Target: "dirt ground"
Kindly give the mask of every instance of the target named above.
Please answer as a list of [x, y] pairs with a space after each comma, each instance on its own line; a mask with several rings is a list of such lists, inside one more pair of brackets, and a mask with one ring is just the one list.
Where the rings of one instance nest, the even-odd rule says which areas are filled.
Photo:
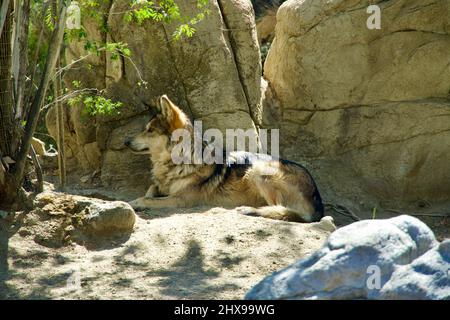
[[[196, 208], [183, 210], [178, 209], [152, 210], [137, 213], [136, 223], [132, 233], [113, 238], [99, 238], [89, 243], [73, 243], [59, 247], [42, 245], [31, 235], [25, 212], [19, 212], [7, 219], [0, 219], [0, 299], [242, 299], [248, 290], [270, 273], [285, 267], [317, 250], [329, 235], [319, 224], [304, 224], [275, 221], [263, 218], [247, 217], [222, 208]], [[432, 228], [439, 241], [450, 237], [450, 217], [419, 217]], [[352, 221], [335, 215], [336, 224], [340, 226]], [[377, 218], [390, 218], [393, 213], [378, 213]], [[85, 193], [92, 195], [91, 191], [85, 189]], [[108, 196], [98, 194], [103, 198]]]
[[329, 233], [321, 229], [318, 224], [303, 224], [273, 221], [268, 219], [248, 217], [220, 208], [208, 210], [198, 209], [176, 213], [172, 210], [138, 213], [134, 232], [112, 239], [100, 239], [93, 245], [72, 244], [58, 248], [51, 248], [37, 244], [21, 224], [24, 214], [17, 214], [15, 220], [11, 223], [0, 220], [0, 298], [7, 299], [242, 299], [245, 293], [265, 276], [317, 250], [325, 240]]

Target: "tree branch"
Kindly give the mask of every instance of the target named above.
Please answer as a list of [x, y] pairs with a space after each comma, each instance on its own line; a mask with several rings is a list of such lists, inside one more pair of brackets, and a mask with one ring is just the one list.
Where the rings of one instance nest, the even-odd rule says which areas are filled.
[[42, 168], [37, 157], [34, 147], [31, 144], [30, 150], [30, 154], [34, 165], [37, 178], [37, 192], [39, 193], [43, 192], [43, 175]]
[[63, 38], [66, 16], [67, 6], [70, 5], [70, 0], [66, 1], [62, 0], [60, 3], [60, 10], [58, 23], [53, 32], [48, 52], [43, 75], [41, 79], [40, 84], [32, 103], [25, 127], [25, 132], [22, 141], [20, 150], [16, 160], [16, 164], [13, 169], [12, 173], [17, 183], [22, 180], [27, 156], [30, 149], [31, 140], [36, 128], [41, 107], [44, 99], [47, 88], [58, 58]]
[[3, 0], [2, 5], [0, 9], [0, 35], [1, 35], [3, 30], [4, 24], [5, 23], [8, 10], [9, 6], [10, 0]]

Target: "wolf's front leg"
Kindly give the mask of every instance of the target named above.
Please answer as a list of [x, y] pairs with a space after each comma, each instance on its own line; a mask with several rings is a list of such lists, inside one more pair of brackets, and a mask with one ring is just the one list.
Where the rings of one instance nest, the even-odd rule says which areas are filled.
[[141, 209], [154, 208], [180, 207], [186, 206], [186, 202], [183, 198], [177, 197], [173, 197], [170, 196], [166, 197], [155, 197], [157, 198], [142, 197], [130, 202], [130, 204], [133, 208], [137, 210]]
[[151, 185], [145, 195], [145, 197], [150, 198], [154, 198], [159, 196], [160, 195], [158, 187], [155, 185]]

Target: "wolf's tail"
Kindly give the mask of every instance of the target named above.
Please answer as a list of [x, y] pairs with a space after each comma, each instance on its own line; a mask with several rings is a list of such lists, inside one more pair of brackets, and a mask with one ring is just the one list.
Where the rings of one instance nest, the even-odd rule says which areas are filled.
[[314, 217], [314, 221], [319, 221], [324, 215], [324, 207], [321, 196], [317, 187], [318, 186], [315, 186], [315, 190], [312, 196], [312, 201], [315, 212]]
[[308, 222], [319, 221], [323, 215], [323, 204], [322, 207], [322, 214], [319, 218], [317, 212], [313, 215], [304, 212], [300, 212], [294, 209], [288, 208], [281, 205], [276, 205], [272, 206], [265, 206], [257, 208], [249, 207], [239, 207], [235, 209], [238, 213], [250, 216], [256, 216], [263, 217], [271, 219], [287, 221], [294, 222]]

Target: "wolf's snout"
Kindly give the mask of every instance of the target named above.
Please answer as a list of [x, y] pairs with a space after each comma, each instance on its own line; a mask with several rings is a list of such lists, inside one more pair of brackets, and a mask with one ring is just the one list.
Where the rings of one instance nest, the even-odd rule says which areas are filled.
[[124, 140], [124, 145], [128, 147], [130, 147], [131, 143], [131, 138], [129, 137]]

